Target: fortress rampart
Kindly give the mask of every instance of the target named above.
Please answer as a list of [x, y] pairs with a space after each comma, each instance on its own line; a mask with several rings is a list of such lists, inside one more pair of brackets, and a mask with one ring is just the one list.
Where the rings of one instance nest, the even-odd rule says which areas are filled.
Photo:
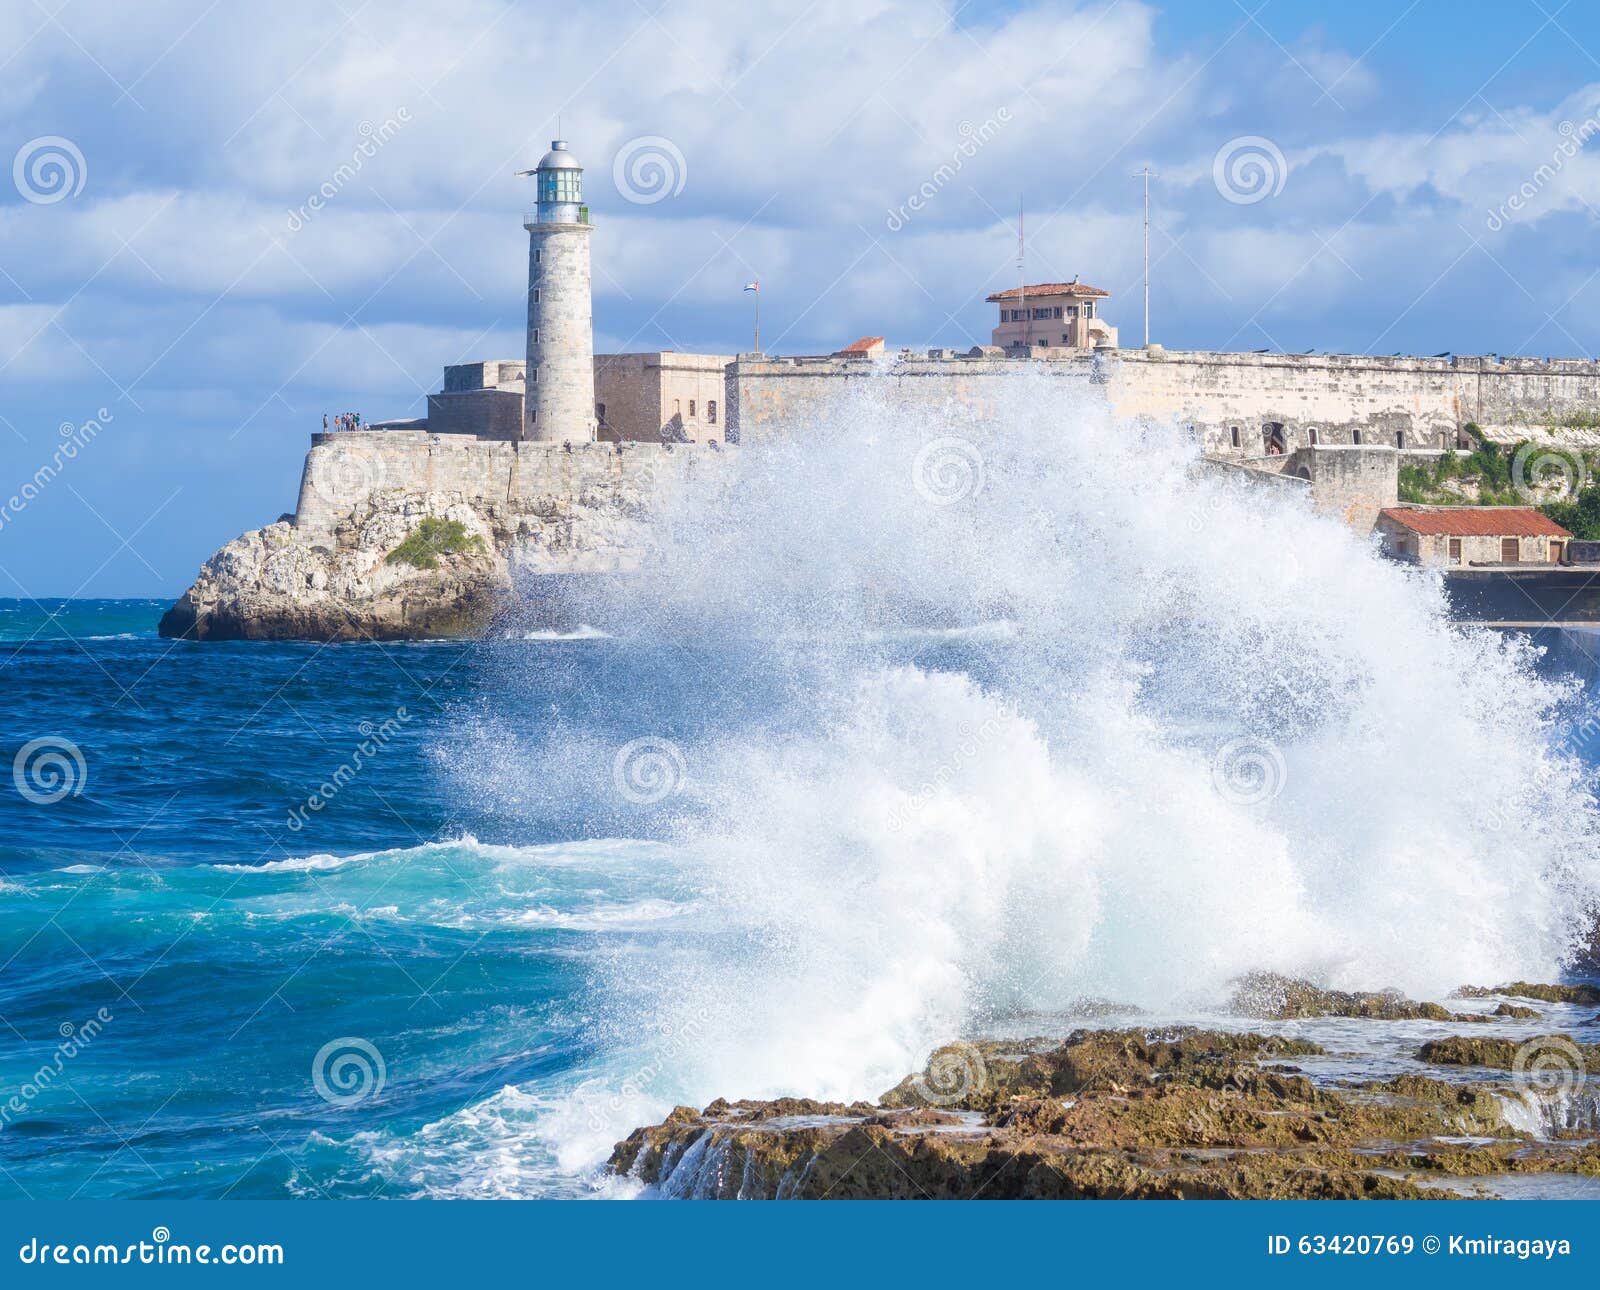
[[434, 435], [424, 431], [374, 430], [315, 434], [305, 461], [294, 520], [295, 528], [310, 536], [328, 535], [371, 499], [386, 492], [457, 494], [470, 505], [508, 507], [556, 521], [576, 506], [589, 511], [640, 508], [662, 489], [695, 471], [718, 468], [719, 448], [695, 445], [585, 444], [572, 446], [526, 441], [489, 440], [461, 434]]
[[[1034, 350], [1039, 367], [1068, 381], [1102, 386], [1116, 416], [1175, 420], [1193, 427], [1209, 454], [1252, 458], [1314, 446], [1363, 445], [1437, 450], [1456, 445], [1467, 422], [1499, 442], [1551, 437], [1600, 443], [1600, 362], [1575, 359], [1430, 358], [1165, 351], [1156, 346], [1148, 350]], [[1015, 370], [1018, 361], [992, 349], [966, 354], [938, 350], [877, 363], [835, 358], [797, 359], [741, 358], [728, 369], [728, 397], [739, 435], [757, 437], [786, 422], [799, 427], [832, 381], [875, 372], [899, 382], [907, 400], [943, 405], [950, 401], [991, 412], [995, 378]]]

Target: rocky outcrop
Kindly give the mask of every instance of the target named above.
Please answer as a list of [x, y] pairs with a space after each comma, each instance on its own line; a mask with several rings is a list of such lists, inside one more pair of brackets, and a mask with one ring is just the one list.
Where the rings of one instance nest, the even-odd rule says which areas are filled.
[[[200, 640], [281, 640], [346, 641], [481, 637], [491, 631], [504, 614], [514, 585], [526, 574], [558, 572], [575, 567], [609, 570], [623, 564], [637, 543], [637, 520], [601, 498], [576, 499], [558, 508], [535, 501], [486, 502], [457, 493], [390, 491], [364, 496], [341, 521], [325, 529], [299, 527], [288, 517], [231, 541], [206, 562], [195, 582], [160, 620], [161, 636]], [[468, 540], [462, 550], [437, 552], [426, 568], [393, 556], [427, 519], [459, 522]]]
[[[616, 1146], [608, 1167], [666, 1198], [1413, 1198], [1486, 1193], [1472, 1180], [1507, 1174], [1600, 1173], [1600, 1152], [1583, 1092], [1521, 1079], [1462, 1078], [1462, 1064], [1513, 1069], [1529, 1040], [1454, 1038], [1430, 1042], [1419, 1051], [1420, 1071], [1366, 1082], [1307, 1075], [1324, 1050], [1296, 1036], [1175, 1027], [1161, 1030], [1077, 1030], [1063, 1040], [958, 1041], [935, 1051], [924, 1068], [870, 1103], [717, 1100], [701, 1110], [680, 1106], [662, 1123], [636, 1130]], [[1239, 1002], [1277, 1016], [1331, 1015], [1384, 1020], [1457, 1018], [1393, 995], [1342, 995], [1283, 978], [1260, 977]], [[1582, 1079], [1580, 1059], [1567, 1080]]]
[[[1331, 1016], [1376, 1020], [1429, 1020], [1479, 1023], [1494, 1018], [1530, 1018], [1539, 1016], [1536, 1010], [1506, 1003], [1499, 1004], [1492, 1013], [1458, 1013], [1432, 1002], [1410, 1000], [1395, 990], [1361, 993], [1323, 989], [1310, 983], [1270, 973], [1252, 973], [1237, 981], [1230, 1001], [1232, 1010], [1240, 1015], [1263, 1020], [1279, 1020]], [[1462, 990], [1459, 997], [1481, 997]]]

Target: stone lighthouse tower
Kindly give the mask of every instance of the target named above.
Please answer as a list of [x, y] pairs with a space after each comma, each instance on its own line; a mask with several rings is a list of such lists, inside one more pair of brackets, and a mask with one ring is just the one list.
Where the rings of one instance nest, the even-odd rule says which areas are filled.
[[582, 168], [563, 140], [555, 140], [533, 174], [536, 180], [536, 210], [523, 218], [530, 237], [525, 388], [524, 438], [545, 442], [591, 443], [596, 437], [594, 390], [590, 249], [589, 239], [593, 229], [582, 201]]

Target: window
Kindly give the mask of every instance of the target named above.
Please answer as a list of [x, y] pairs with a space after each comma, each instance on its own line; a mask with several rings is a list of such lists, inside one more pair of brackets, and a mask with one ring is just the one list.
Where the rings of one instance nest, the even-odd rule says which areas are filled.
[[1520, 558], [1519, 543], [1518, 539], [1514, 537], [1503, 537], [1501, 541], [1501, 564], [1518, 563]]
[[681, 416], [681, 401], [676, 399], [674, 401], [674, 416]]
[[1048, 320], [1051, 316], [1051, 311], [1049, 307], [1035, 307], [1032, 312], [1032, 316], [1034, 320]]
[[596, 403], [596, 417], [598, 422], [604, 425], [606, 420], [605, 403]]
[[528, 377], [529, 383], [537, 383], [538, 377], [538, 366], [532, 366], [528, 368]]
[[1047, 347], [1050, 343], [1046, 337], [1040, 339], [1038, 343], [1042, 346]]
[[707, 405], [707, 419], [709, 423], [713, 425], [717, 424], [717, 400], [708, 400]]
[[531, 340], [534, 344], [538, 344], [540, 340], [540, 330], [536, 328], [532, 330]]
[[1084, 316], [1087, 318], [1095, 318], [1095, 306], [1093, 300], [1084, 305]]
[[1075, 305], [1066, 306], [1065, 313], [1066, 317], [1075, 318], [1079, 316], [1079, 307]]
[[1238, 449], [1241, 445], [1241, 433], [1238, 425], [1231, 427], [1231, 446]]
[[536, 171], [537, 200], [541, 203], [575, 203], [581, 201], [581, 170], [563, 168]]
[[1055, 319], [1061, 319], [1063, 316], [1063, 308], [1058, 306], [1053, 309], [1052, 317]]
[[535, 249], [535, 263], [537, 264], [542, 263], [542, 249]]
[[1405, 431], [1396, 431], [1395, 438], [1397, 449], [1403, 449], [1406, 447], [1405, 438]]
[[1308, 441], [1310, 445], [1314, 446], [1318, 444], [1318, 430], [1314, 427], [1308, 428]]
[[1362, 433], [1359, 429], [1352, 431], [1352, 444], [1359, 446], [1362, 444]]
[[536, 304], [540, 301], [540, 289], [536, 288], [533, 291], [533, 299]]
[[692, 399], [688, 401], [688, 414], [690, 418], [694, 418], [696, 415], [696, 400]]
[[1061, 337], [1061, 341], [1064, 345], [1070, 343], [1069, 334], [1063, 333]]
[[1448, 539], [1448, 556], [1450, 564], [1460, 564], [1462, 560], [1462, 539], [1458, 537]]

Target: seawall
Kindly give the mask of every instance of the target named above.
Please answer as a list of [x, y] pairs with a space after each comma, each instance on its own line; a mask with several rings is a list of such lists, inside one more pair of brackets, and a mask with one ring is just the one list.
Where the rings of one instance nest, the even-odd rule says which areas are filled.
[[[1285, 455], [1307, 446], [1383, 446], [1435, 450], [1454, 446], [1464, 425], [1475, 422], [1486, 436], [1504, 442], [1551, 437], [1600, 445], [1600, 362], [1583, 359], [1502, 359], [1491, 356], [1405, 357], [1263, 354], [1165, 350], [1155, 345], [1148, 350], [1034, 350], [1037, 368], [1068, 383], [1101, 386], [1116, 416], [1174, 420], [1192, 426], [1208, 453], [1249, 458], [1279, 447]], [[728, 397], [741, 436], [769, 434], [785, 423], [803, 424], [811, 405], [829, 389], [830, 378], [847, 380], [874, 371], [898, 382], [907, 399], [942, 403], [949, 398], [979, 410], [991, 409], [996, 380], [1020, 362], [990, 349], [962, 355], [948, 350], [900, 356], [872, 363], [848, 359], [742, 357], [728, 369]]]

